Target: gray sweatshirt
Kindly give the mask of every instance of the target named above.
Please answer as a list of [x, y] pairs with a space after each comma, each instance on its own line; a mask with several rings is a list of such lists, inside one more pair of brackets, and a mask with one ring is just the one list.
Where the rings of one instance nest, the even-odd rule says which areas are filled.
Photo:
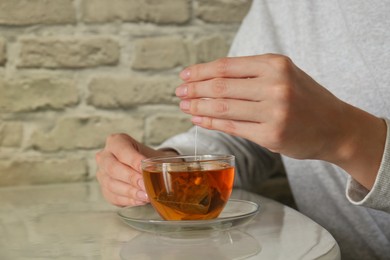
[[[230, 56], [242, 56], [269, 53], [277, 53], [289, 56], [294, 63], [342, 100], [382, 118], [390, 118], [390, 0], [357, 1], [349, 0], [293, 0], [254, 0], [250, 11], [244, 20], [231, 48]], [[331, 232], [339, 244], [343, 259], [390, 259], [390, 133], [389, 126], [385, 151], [374, 187], [368, 191], [337, 166], [319, 160], [297, 160], [277, 155], [247, 140], [204, 129], [198, 131], [198, 152], [203, 153], [230, 153], [236, 156], [237, 173], [235, 183], [236, 187], [254, 190], [263, 180], [281, 169], [283, 162], [299, 210]], [[194, 129], [188, 132], [178, 135], [166, 141], [162, 146], [171, 147], [184, 154], [192, 154], [194, 150]], [[388, 127], [390, 121], [386, 119]]]

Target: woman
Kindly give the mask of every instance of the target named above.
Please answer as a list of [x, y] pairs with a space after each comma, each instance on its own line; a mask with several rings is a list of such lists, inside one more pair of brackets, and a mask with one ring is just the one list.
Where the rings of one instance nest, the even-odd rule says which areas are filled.
[[[333, 0], [327, 1], [283, 0], [277, 1], [255, 0], [235, 39], [228, 58], [204, 64], [195, 65], [185, 69], [180, 75], [184, 82], [176, 90], [176, 95], [182, 99], [180, 106], [183, 112], [191, 114], [193, 123], [200, 126], [198, 150], [202, 153], [230, 153], [237, 156], [237, 171], [236, 186], [251, 190], [268, 176], [281, 169], [282, 163], [276, 153], [280, 153], [299, 210], [329, 230], [339, 243], [343, 259], [390, 259], [390, 140], [389, 135], [390, 101], [390, 19], [390, 1], [375, 0], [371, 1]], [[99, 169], [97, 176], [107, 200], [117, 205], [134, 205], [148, 202], [140, 173], [140, 160], [147, 157], [169, 153], [193, 153], [194, 134], [192, 130], [165, 141], [160, 151], [143, 146], [127, 135], [113, 135], [108, 138], [105, 149], [97, 154]]]

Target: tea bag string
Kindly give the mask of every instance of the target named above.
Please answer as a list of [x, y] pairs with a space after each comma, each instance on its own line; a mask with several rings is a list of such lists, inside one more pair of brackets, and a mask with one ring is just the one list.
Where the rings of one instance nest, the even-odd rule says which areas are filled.
[[194, 151], [195, 159], [198, 160], [199, 160], [197, 157], [197, 144], [198, 130], [198, 126], [195, 126], [195, 136], [194, 141], [195, 139], [194, 147]]

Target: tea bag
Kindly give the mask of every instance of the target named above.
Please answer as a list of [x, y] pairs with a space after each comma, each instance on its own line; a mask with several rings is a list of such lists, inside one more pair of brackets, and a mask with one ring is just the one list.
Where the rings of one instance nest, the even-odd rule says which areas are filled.
[[170, 185], [170, 191], [164, 190], [163, 189], [157, 197], [157, 201], [170, 207], [187, 214], [204, 214], [208, 212], [211, 204], [212, 198], [216, 190], [210, 186], [207, 173], [205, 173], [197, 169], [187, 169], [187, 172], [177, 172], [169, 173]]

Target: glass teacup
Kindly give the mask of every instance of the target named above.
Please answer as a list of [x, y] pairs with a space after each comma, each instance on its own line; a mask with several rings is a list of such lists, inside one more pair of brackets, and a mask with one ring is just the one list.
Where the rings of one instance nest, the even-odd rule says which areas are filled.
[[200, 220], [216, 218], [220, 214], [230, 197], [233, 187], [235, 168], [235, 159], [233, 155], [185, 155], [181, 156], [156, 157], [143, 160], [142, 165], [143, 175], [146, 191], [150, 199], [152, 205], [162, 218], [166, 220]]

